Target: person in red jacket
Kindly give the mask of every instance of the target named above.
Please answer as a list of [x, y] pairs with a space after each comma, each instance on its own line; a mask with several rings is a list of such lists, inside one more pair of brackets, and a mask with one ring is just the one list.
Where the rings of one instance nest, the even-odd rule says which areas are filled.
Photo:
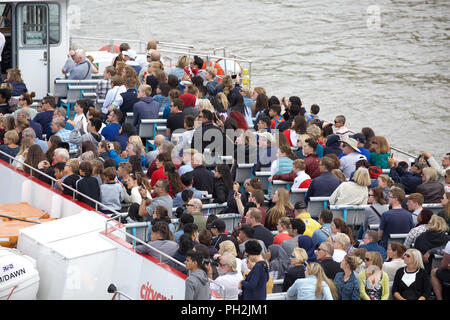
[[318, 144], [318, 142], [311, 138], [310, 139], [306, 139], [304, 144], [303, 145], [303, 154], [305, 155], [305, 159], [304, 159], [306, 167], [305, 170], [306, 174], [307, 174], [313, 179], [321, 175], [320, 168], [319, 169], [320, 160], [319, 156], [314, 152], [316, 151]]
[[269, 115], [272, 120], [271, 121], [271, 129], [277, 129], [279, 124], [280, 123], [285, 121], [285, 119], [280, 115], [281, 113], [281, 107], [278, 105], [272, 105], [269, 110]]
[[164, 173], [164, 163], [167, 161], [170, 161], [170, 159], [168, 160], [168, 154], [164, 153], [159, 153], [155, 160], [155, 161], [157, 169], [152, 173], [151, 178], [151, 187], [153, 188], [157, 181], [160, 179], [168, 180], [168, 179]]

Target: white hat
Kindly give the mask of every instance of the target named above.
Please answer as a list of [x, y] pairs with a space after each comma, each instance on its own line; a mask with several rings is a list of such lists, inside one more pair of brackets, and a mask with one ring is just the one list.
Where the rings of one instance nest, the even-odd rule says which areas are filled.
[[135, 51], [130, 49], [131, 50], [125, 51], [124, 51], [121, 53], [125, 56], [127, 56], [134, 60], [136, 59], [137, 55]]
[[259, 136], [264, 138], [270, 142], [270, 143], [274, 143], [275, 141], [275, 137], [269, 132], [265, 131], [263, 132], [257, 132], [256, 134]]
[[360, 152], [360, 151], [358, 147], [358, 141], [352, 138], [345, 137], [340, 139], [340, 142], [343, 142], [347, 144], [353, 149], [358, 152]]

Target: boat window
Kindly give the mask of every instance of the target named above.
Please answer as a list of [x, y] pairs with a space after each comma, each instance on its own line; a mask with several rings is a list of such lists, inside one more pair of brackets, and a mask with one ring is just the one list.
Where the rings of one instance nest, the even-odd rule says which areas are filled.
[[[23, 44], [27, 46], [46, 46], [47, 37], [46, 32], [47, 32], [46, 17], [46, 7], [42, 5], [37, 4], [35, 5], [26, 5], [22, 7], [23, 35]], [[50, 44], [53, 45], [59, 44], [61, 40], [60, 12], [60, 8], [59, 4], [53, 3], [48, 4], [49, 12], [49, 36]]]
[[46, 7], [41, 5], [24, 5], [22, 8], [23, 36], [23, 44], [27, 46], [47, 46], [47, 26]]
[[49, 4], [49, 14], [50, 44], [52, 45], [61, 43], [60, 42], [60, 33], [61, 30], [60, 25], [60, 8], [59, 4]]

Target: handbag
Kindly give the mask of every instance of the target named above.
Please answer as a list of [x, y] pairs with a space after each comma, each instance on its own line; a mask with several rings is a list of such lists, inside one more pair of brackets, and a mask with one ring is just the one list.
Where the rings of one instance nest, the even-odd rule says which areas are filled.
[[370, 208], [377, 214], [380, 219], [381, 219], [381, 214], [376, 210], [374, 206], [371, 205]]

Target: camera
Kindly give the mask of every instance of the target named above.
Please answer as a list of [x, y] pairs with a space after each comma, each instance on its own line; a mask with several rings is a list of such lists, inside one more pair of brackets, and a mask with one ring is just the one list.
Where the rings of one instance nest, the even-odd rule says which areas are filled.
[[211, 259], [204, 259], [203, 262], [205, 264], [210, 264], [217, 267], [219, 264], [219, 262], [215, 260]]

